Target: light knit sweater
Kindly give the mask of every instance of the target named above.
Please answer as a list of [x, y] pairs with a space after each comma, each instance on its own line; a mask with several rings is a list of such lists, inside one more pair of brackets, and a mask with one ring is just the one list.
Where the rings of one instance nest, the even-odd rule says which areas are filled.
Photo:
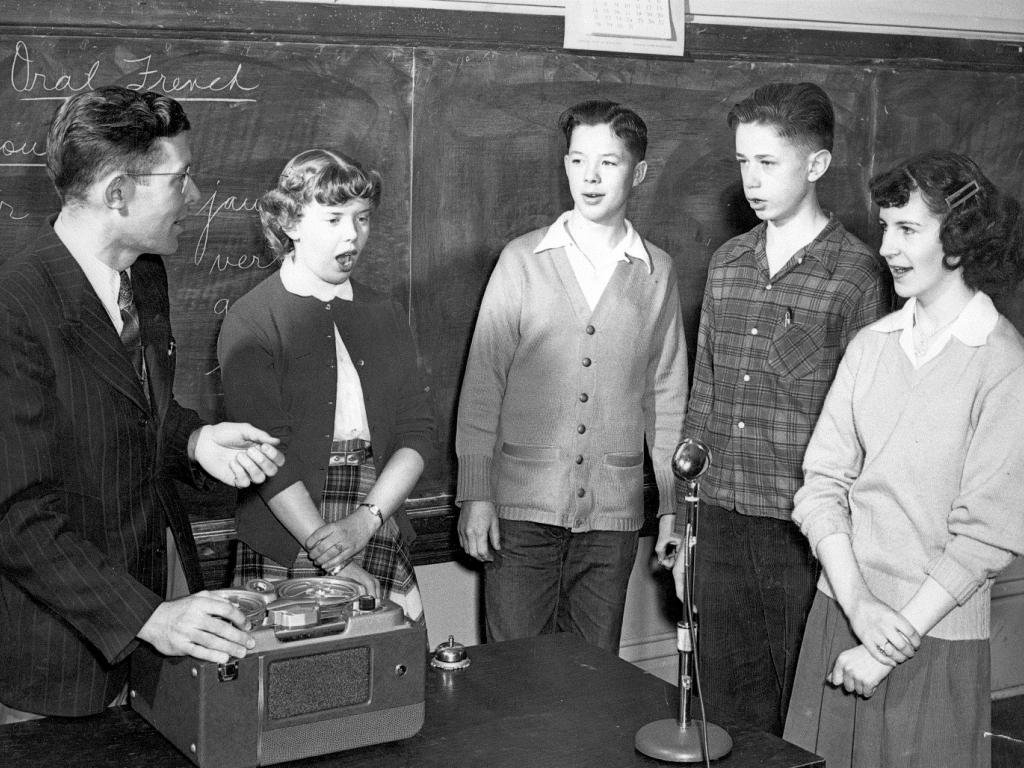
[[[983, 294], [978, 294], [961, 314], [960, 333], [954, 333], [936, 356], [916, 369], [899, 341], [906, 323], [891, 315], [864, 329], [848, 347], [808, 448], [804, 462], [805, 484], [796, 495], [793, 517], [815, 549], [823, 538], [836, 532], [850, 535], [854, 553], [866, 583], [876, 597], [899, 611], [929, 575], [954, 597], [958, 605], [927, 634], [946, 640], [987, 639], [992, 578], [1024, 550], [1024, 510], [1021, 499], [1024, 469], [1024, 340]], [[818, 588], [831, 596], [827, 578], [823, 575]]]
[[646, 242], [651, 267], [638, 258], [618, 264], [596, 307], [591, 312], [562, 247], [534, 252], [548, 228], [539, 229], [510, 242], [501, 254], [485, 292], [471, 346], [459, 402], [456, 447], [459, 464], [457, 499], [495, 501], [499, 517], [555, 525], [578, 531], [594, 530], [633, 531], [643, 524], [643, 449], [646, 436], [660, 496], [659, 514], [675, 512], [671, 455], [680, 439], [687, 392], [687, 361], [675, 267], [669, 255]]

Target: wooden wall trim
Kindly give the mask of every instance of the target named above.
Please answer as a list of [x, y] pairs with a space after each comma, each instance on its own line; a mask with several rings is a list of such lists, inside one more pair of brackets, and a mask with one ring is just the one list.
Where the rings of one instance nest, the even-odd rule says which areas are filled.
[[[30, 34], [76, 34], [90, 36], [120, 34], [193, 39], [243, 39], [255, 41], [304, 41], [314, 43], [349, 43], [506, 49], [561, 50], [563, 37], [563, 20], [559, 16], [366, 6], [239, 0], [58, 0], [44, 4], [34, 0], [7, 0], [0, 12], [0, 31]], [[1024, 71], [1024, 45], [1002, 41], [817, 30], [690, 24], [686, 32], [687, 60], [724, 59], [763, 61], [858, 63], [877, 65], [891, 62], [902, 67], [953, 68]], [[597, 56], [613, 57], [618, 54], [593, 53]]]

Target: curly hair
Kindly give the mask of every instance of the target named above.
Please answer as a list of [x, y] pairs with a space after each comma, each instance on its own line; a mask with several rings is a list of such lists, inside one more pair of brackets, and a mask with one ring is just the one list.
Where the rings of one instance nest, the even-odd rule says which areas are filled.
[[323, 149], [310, 149], [300, 153], [289, 160], [279, 177], [277, 186], [263, 195], [257, 204], [264, 236], [272, 253], [280, 260], [293, 251], [294, 243], [285, 231], [302, 218], [304, 208], [311, 203], [334, 206], [343, 205], [355, 199], [367, 200], [374, 209], [379, 205], [382, 188], [381, 176], [374, 170], [366, 170], [356, 161], [344, 154]]
[[1020, 203], [1014, 198], [999, 191], [983, 173], [975, 162], [966, 156], [945, 150], [929, 150], [905, 160], [893, 168], [872, 178], [869, 185], [872, 201], [881, 208], [901, 207], [907, 204], [913, 191], [918, 190], [928, 209], [940, 219], [940, 240], [943, 250], [943, 266], [950, 271], [962, 268], [963, 281], [970, 288], [994, 295], [1014, 288], [1024, 276], [1024, 220]]

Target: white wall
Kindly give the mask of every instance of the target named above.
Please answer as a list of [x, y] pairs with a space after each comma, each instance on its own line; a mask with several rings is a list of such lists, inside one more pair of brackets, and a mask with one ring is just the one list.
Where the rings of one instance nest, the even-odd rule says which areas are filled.
[[[684, 0], [687, 14], [686, 21], [692, 23], [815, 29], [971, 38], [1024, 42], [1024, 0], [903, 0], [897, 3], [890, 0], [706, 0]], [[384, 7], [406, 7], [561, 15], [565, 12], [565, 0], [505, 0], [499, 3], [487, 0], [291, 0], [329, 4], [368, 5]]]

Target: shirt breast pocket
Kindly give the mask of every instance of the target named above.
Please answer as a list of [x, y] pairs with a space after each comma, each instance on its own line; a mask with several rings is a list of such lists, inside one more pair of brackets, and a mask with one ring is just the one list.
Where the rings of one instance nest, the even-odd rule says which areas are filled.
[[801, 379], [812, 375], [820, 368], [824, 354], [825, 330], [824, 326], [790, 323], [780, 323], [773, 334], [768, 359], [768, 366], [783, 379]]

